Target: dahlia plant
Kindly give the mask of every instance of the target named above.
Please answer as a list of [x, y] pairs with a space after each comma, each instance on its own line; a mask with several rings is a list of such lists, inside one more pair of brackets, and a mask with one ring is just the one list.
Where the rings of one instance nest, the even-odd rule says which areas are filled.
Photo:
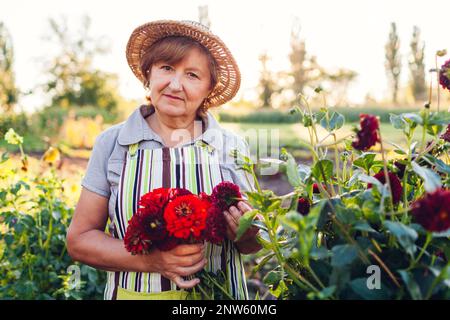
[[[301, 106], [293, 108], [292, 112], [301, 114], [301, 124], [309, 130], [310, 142], [301, 144], [311, 152], [313, 160], [311, 164], [297, 163], [293, 156], [283, 149], [280, 158], [283, 171], [294, 191], [285, 195], [277, 195], [272, 190], [261, 190], [255, 171], [265, 164], [260, 161], [257, 165], [234, 149], [233, 154], [240, 169], [248, 172], [254, 179], [255, 190], [245, 193], [254, 210], [246, 213], [241, 219], [237, 237], [241, 236], [251, 225], [259, 227], [258, 240], [264, 247], [254, 271], [265, 271], [264, 281], [271, 295], [279, 299], [450, 299], [450, 163], [448, 134], [450, 119], [450, 112], [432, 112], [428, 103], [423, 110], [413, 113], [391, 114], [391, 123], [405, 138], [405, 147], [384, 140], [377, 117], [364, 114], [360, 115], [360, 127], [355, 129], [356, 133], [337, 140], [337, 133], [346, 121], [342, 115], [325, 106], [318, 112], [313, 112], [305, 97]], [[316, 132], [319, 125], [328, 131], [327, 136], [321, 140]], [[421, 141], [412, 141], [416, 129], [421, 133]], [[332, 136], [334, 142], [326, 143], [324, 139]], [[391, 148], [390, 155], [396, 155], [388, 157], [387, 146]], [[315, 90], [319, 94], [323, 94], [322, 90]]]

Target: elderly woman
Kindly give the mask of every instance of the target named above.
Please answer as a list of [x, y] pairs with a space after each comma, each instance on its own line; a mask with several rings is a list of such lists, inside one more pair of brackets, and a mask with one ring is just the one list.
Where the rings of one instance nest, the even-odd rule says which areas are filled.
[[111, 127], [99, 135], [94, 146], [85, 177], [81, 180], [83, 188], [67, 236], [68, 251], [74, 260], [108, 271], [104, 299], [184, 299], [187, 295], [187, 289], [199, 284], [199, 279], [190, 276], [204, 268], [209, 271], [224, 270], [232, 294], [237, 299], [247, 299], [246, 281], [241, 255], [256, 252], [261, 248], [256, 240], [257, 228], [251, 228], [236, 242], [236, 233], [240, 217], [251, 208], [244, 200], [224, 212], [227, 223], [227, 238], [222, 245], [198, 244], [180, 245], [169, 251], [153, 250], [147, 255], [132, 255], [125, 249], [123, 240], [128, 222], [136, 208], [140, 196], [156, 188], [181, 187], [197, 194], [203, 191], [209, 194], [214, 186], [223, 181], [232, 181], [244, 191], [253, 189], [245, 172], [237, 168], [229, 152], [234, 148], [248, 155], [248, 146], [244, 139], [222, 128], [207, 109], [219, 106], [233, 98], [240, 86], [240, 73], [233, 57], [223, 42], [206, 28], [198, 23], [186, 21], [155, 21], [143, 25], [135, 29], [128, 42], [126, 56], [131, 69], [147, 90], [148, 104], [137, 108], [126, 121]]

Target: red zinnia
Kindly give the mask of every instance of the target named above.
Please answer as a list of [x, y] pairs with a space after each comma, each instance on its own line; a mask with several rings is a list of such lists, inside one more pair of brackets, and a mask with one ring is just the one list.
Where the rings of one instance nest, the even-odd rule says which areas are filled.
[[412, 205], [412, 214], [417, 222], [422, 225], [426, 229], [435, 232], [443, 232], [450, 228], [450, 190], [442, 189], [438, 189], [432, 193], [428, 193], [423, 197], [415, 201]]
[[446, 132], [441, 135], [440, 138], [448, 142], [450, 142], [450, 123], [447, 127]]
[[229, 207], [235, 205], [239, 202], [242, 197], [241, 192], [240, 194], [239, 186], [233, 183], [228, 181], [224, 181], [215, 186], [211, 195], [211, 197], [213, 204], [223, 211], [228, 210]]
[[309, 199], [301, 197], [298, 200], [297, 208], [297, 212], [304, 216], [305, 216], [309, 213], [311, 204], [309, 200]]
[[179, 196], [190, 195], [192, 194], [192, 192], [184, 188], [170, 188], [168, 192], [168, 200], [171, 201], [175, 199], [175, 198]]
[[205, 227], [207, 212], [209, 205], [206, 201], [203, 201], [198, 197], [194, 195], [184, 195], [176, 198], [167, 205], [164, 213], [164, 217], [169, 234], [181, 239], [188, 239], [192, 236], [193, 239], [199, 240], [202, 231]]
[[[388, 175], [391, 188], [393, 203], [395, 204], [399, 202], [401, 198], [403, 190], [401, 183], [397, 175], [391, 172], [388, 172]], [[373, 176], [383, 184], [387, 183], [386, 182], [386, 181], [383, 169], [382, 171]], [[368, 183], [368, 188], [372, 188], [372, 184]]]
[[156, 212], [157, 211], [162, 210], [169, 200], [169, 189], [167, 188], [157, 188], [152, 191], [147, 193], [142, 196], [141, 197], [138, 203], [139, 205], [152, 212]]
[[439, 73], [439, 81], [441, 86], [445, 89], [450, 90], [450, 60], [447, 60], [441, 67]]
[[380, 142], [380, 138], [378, 133], [379, 125], [378, 120], [376, 116], [364, 114], [360, 114], [360, 125], [361, 129], [357, 133], [357, 140], [352, 143], [353, 147], [358, 150], [365, 151], [367, 150], [378, 142]]

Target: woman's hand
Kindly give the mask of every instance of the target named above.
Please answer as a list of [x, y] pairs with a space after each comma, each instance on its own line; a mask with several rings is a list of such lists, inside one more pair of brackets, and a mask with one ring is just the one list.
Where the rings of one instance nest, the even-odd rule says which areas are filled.
[[257, 242], [256, 238], [259, 228], [252, 226], [246, 230], [246, 232], [242, 235], [238, 241], [236, 241], [237, 230], [239, 225], [239, 221], [242, 215], [246, 212], [252, 210], [250, 205], [243, 201], [239, 201], [236, 206], [231, 206], [228, 211], [224, 211], [225, 218], [227, 222], [227, 237], [231, 240], [235, 242], [240, 252], [246, 254], [251, 253], [255, 253], [261, 249], [261, 245]]
[[171, 250], [167, 251], [154, 250], [151, 254], [142, 256], [144, 260], [144, 268], [152, 265], [151, 270], [147, 270], [144, 272], [157, 272], [176, 283], [179, 288], [184, 289], [193, 287], [201, 281], [197, 278], [186, 280], [182, 277], [194, 274], [204, 268], [207, 262], [206, 258], [204, 256], [204, 244], [190, 244], [188, 245], [180, 245]]

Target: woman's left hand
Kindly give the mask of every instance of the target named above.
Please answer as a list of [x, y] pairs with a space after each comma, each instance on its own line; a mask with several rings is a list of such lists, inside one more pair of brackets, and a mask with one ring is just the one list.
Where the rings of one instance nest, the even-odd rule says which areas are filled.
[[[239, 201], [236, 206], [231, 206], [228, 211], [224, 211], [225, 218], [227, 222], [227, 236], [230, 240], [235, 241], [239, 224], [239, 221], [242, 215], [246, 212], [252, 210], [252, 207], [243, 201]], [[249, 240], [254, 239], [259, 230], [260, 229], [254, 226], [251, 226], [240, 238], [237, 242], [244, 242]]]

